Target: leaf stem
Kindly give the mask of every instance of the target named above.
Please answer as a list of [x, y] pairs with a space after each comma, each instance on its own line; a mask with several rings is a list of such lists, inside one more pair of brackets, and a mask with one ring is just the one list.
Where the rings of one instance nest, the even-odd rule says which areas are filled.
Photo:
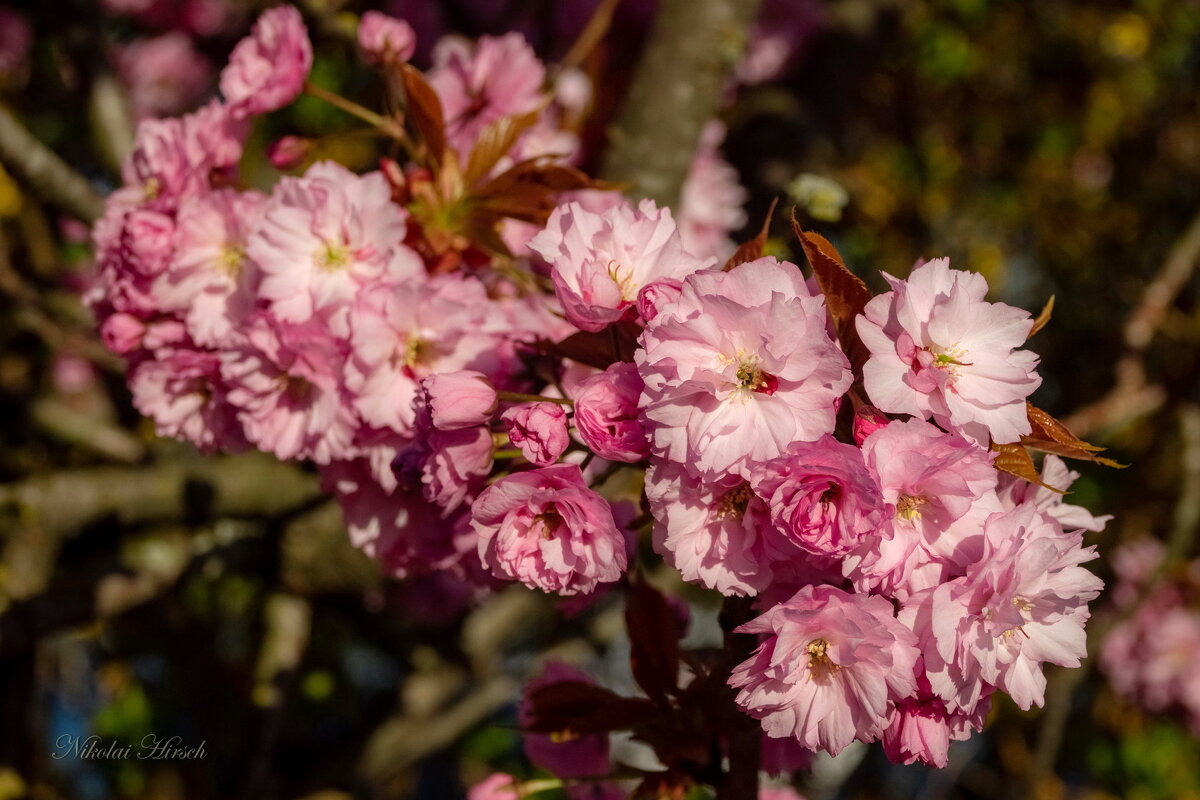
[[306, 82], [304, 88], [305, 93], [322, 100], [359, 119], [379, 129], [388, 135], [402, 142], [407, 142], [407, 137], [402, 128], [392, 119], [377, 113], [336, 93], [310, 82]]
[[573, 401], [565, 398], [558, 398], [532, 394], [504, 391], [497, 391], [497, 398], [502, 401], [509, 402], [550, 402], [568, 406], [574, 406]]

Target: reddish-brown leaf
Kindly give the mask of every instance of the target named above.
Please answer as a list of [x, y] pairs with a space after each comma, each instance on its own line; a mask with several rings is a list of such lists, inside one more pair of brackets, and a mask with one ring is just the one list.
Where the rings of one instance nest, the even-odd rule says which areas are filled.
[[1037, 470], [1029, 453], [1023, 445], [1017, 443], [1001, 444], [992, 443], [991, 449], [997, 453], [994, 463], [995, 468], [1054, 491], [1060, 494], [1065, 493], [1061, 489], [1049, 485], [1043, 482]]
[[813, 270], [817, 282], [824, 296], [840, 342], [856, 375], [861, 375], [861, 370], [870, 354], [858, 335], [855, 325], [855, 318], [861, 313], [872, 296], [865, 283], [848, 269], [834, 246], [820, 234], [804, 231], [796, 220], [794, 208], [791, 216], [793, 229]]
[[631, 665], [634, 678], [652, 700], [662, 702], [677, 689], [680, 660], [679, 640], [683, 634], [678, 616], [660, 592], [636, 575], [630, 582], [626, 597], [625, 619], [631, 647]]
[[439, 164], [444, 161], [446, 145], [444, 113], [437, 93], [427, 82], [421, 72], [408, 63], [399, 65], [400, 74], [405, 94], [407, 118], [411, 121], [420, 140], [425, 146], [431, 159]]
[[518, 137], [535, 123], [543, 110], [543, 105], [523, 114], [506, 116], [492, 122], [481, 131], [472, 150], [463, 176], [465, 185], [469, 187], [487, 176], [501, 159], [511, 150]]
[[579, 331], [558, 342], [543, 340], [539, 343], [539, 349], [546, 354], [561, 358], [567, 358], [600, 369], [605, 369], [616, 361], [631, 361], [642, 329], [636, 322], [622, 321], [599, 332]]
[[1045, 326], [1050, 321], [1055, 303], [1055, 296], [1052, 295], [1047, 302], [1043, 309], [1035, 320], [1027, 337], [1027, 339], [1031, 338]]
[[735, 252], [727, 261], [723, 269], [728, 271], [744, 263], [756, 260], [762, 257], [769, 231], [770, 224], [773, 218], [779, 198], [774, 198], [767, 213], [760, 231], [755, 237], [739, 246]]
[[1027, 447], [1068, 458], [1087, 460], [1111, 467], [1122, 468], [1126, 466], [1108, 458], [1099, 456], [1105, 449], [1082, 440], [1077, 437], [1061, 422], [1046, 412], [1027, 402], [1027, 412], [1031, 427], [1031, 433], [1021, 438], [1021, 443]]
[[537, 733], [551, 733], [568, 730], [581, 734], [589, 734], [631, 729], [652, 718], [658, 713], [654, 704], [645, 699], [623, 697], [605, 688], [580, 681], [561, 681], [535, 689], [529, 695], [530, 722], [524, 730]]

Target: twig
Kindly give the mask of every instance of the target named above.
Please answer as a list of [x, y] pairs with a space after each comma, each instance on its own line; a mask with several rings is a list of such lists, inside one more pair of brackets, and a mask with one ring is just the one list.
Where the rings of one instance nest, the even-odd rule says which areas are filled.
[[609, 134], [611, 141], [601, 176], [608, 181], [632, 183], [634, 193], [668, 206], [676, 204], [697, 148], [703, 127], [716, 114], [729, 72], [743, 52], [749, 24], [758, 12], [759, 0], [663, 0], [649, 41], [619, 115]]
[[[729, 752], [729, 766], [723, 782], [717, 789], [717, 800], [746, 800], [758, 797], [758, 780], [761, 758], [761, 731], [758, 722], [740, 711], [734, 703], [734, 690], [725, 687], [727, 696], [726, 709], [728, 717], [726, 724]], [[726, 668], [730, 670], [751, 655], [757, 643], [757, 637], [752, 634], [734, 633], [735, 628], [754, 617], [753, 605], [748, 598], [725, 598], [720, 615], [720, 623], [724, 633]]]
[[0, 160], [40, 196], [85, 222], [92, 223], [103, 213], [104, 201], [93, 189], [87, 180], [32, 135], [8, 109], [0, 106]]

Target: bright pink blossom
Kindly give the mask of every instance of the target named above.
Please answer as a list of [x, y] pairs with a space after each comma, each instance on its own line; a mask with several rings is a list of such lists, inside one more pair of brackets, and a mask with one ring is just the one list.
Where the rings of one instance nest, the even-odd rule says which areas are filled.
[[884, 751], [893, 763], [910, 764], [918, 762], [937, 767], [946, 767], [950, 742], [966, 740], [976, 731], [982, 730], [990, 705], [991, 687], [985, 687], [981, 700], [968, 712], [948, 712], [944, 702], [934, 694], [919, 662], [917, 674], [917, 691], [915, 695], [897, 702], [888, 725], [882, 736]]
[[769, 508], [754, 492], [747, 481], [735, 474], [704, 482], [689, 473], [684, 466], [656, 460], [647, 470], [645, 490], [654, 519], [653, 547], [689, 581], [695, 581], [726, 595], [754, 595], [771, 583], [773, 576], [771, 565], [775, 553], [766, 542], [773, 532]]
[[839, 442], [829, 434], [813, 442], [799, 442], [789, 446], [783, 455], [762, 464], [752, 472], [751, 481], [754, 491], [768, 503], [775, 526], [788, 543], [808, 553], [826, 557], [843, 555], [853, 549], [865, 538], [875, 533], [885, 516], [883, 498], [874, 478], [868, 471], [858, 448]]
[[551, 402], [536, 402], [516, 405], [503, 412], [500, 417], [511, 442], [520, 449], [525, 458], [535, 464], [546, 466], [557, 461], [569, 443], [566, 412], [562, 405]]
[[519, 580], [532, 588], [565, 595], [591, 592], [598, 584], [619, 580], [627, 565], [625, 538], [617, 528], [607, 501], [587, 486], [578, 466], [563, 464], [508, 475], [488, 487], [472, 505], [472, 523], [479, 536], [479, 556], [497, 577]]
[[696, 258], [684, 251], [675, 222], [668, 208], [658, 208], [651, 200], [643, 200], [636, 209], [626, 202], [599, 213], [587, 209], [579, 202], [570, 202], [555, 209], [548, 219], [546, 228], [529, 242], [529, 246], [550, 264], [556, 292], [569, 320], [583, 330], [598, 331], [621, 318], [635, 306], [642, 288], [656, 281], [683, 278], [713, 264]]
[[251, 34], [236, 45], [220, 77], [220, 90], [236, 117], [244, 117], [274, 111], [292, 102], [300, 93], [311, 69], [313, 57], [312, 47], [299, 11], [291, 5], [280, 5], [263, 12], [255, 23]]
[[416, 45], [416, 33], [408, 22], [370, 9], [362, 15], [358, 30], [358, 43], [366, 61], [372, 64], [393, 64], [406, 62], [412, 58]]
[[[589, 734], [562, 737], [541, 733], [524, 733], [522, 737], [525, 751], [531, 762], [561, 778], [581, 778], [602, 776], [610, 771], [608, 734]], [[526, 686], [518, 712], [518, 719], [523, 726], [532, 723], [531, 694], [541, 688], [566, 681], [595, 685], [595, 681], [585, 672], [560, 661], [549, 661], [540, 675]]]
[[648, 324], [635, 357], [645, 388], [641, 403], [655, 454], [708, 475], [735, 472], [747, 477], [755, 465], [778, 456], [794, 441], [813, 441], [834, 430], [836, 402], [850, 385], [849, 363], [827, 331], [828, 317], [823, 297], [811, 294], [797, 266], [765, 258], [742, 265], [730, 272], [704, 271], [686, 278], [680, 299]]
[[795, 737], [804, 746], [837, 754], [855, 739], [869, 742], [879, 737], [886, 726], [895, 702], [916, 692], [913, 670], [919, 654], [913, 634], [895, 619], [891, 603], [880, 596], [849, 594], [831, 586], [802, 588], [793, 598], [737, 629], [741, 632], [767, 635], [750, 659], [735, 668], [728, 683], [739, 691], [736, 702], [748, 714], [762, 721], [764, 730], [773, 737]]
[[625, 362], [617, 362], [607, 368], [604, 372], [586, 379], [580, 383], [573, 393], [575, 426], [585, 444], [600, 457], [609, 460], [635, 462], [645, 458], [649, 452], [649, 441], [638, 415], [638, 402], [643, 386], [635, 365]]
[[884, 274], [893, 290], [873, 298], [857, 321], [857, 330], [872, 354], [864, 367], [864, 386], [873, 403], [883, 411], [929, 419], [986, 447], [990, 441], [1007, 444], [1030, 432], [1025, 400], [1042, 381], [1036, 374], [1037, 356], [1021, 348], [1034, 322], [1027, 312], [1001, 303], [986, 303], [987, 284], [981, 274], [952, 270], [946, 258], [920, 264], [904, 282]]
[[1098, 595], [1103, 582], [1079, 565], [1096, 557], [1093, 548], [1082, 548], [1081, 535], [1063, 532], [1057, 522], [1026, 505], [1010, 512], [992, 514], [985, 525], [986, 551], [965, 575], [915, 594], [901, 612], [901, 620], [919, 635], [930, 685], [951, 711], [974, 709], [990, 684], [1006, 692], [1021, 709], [1042, 704], [1045, 685], [1041, 665], [1045, 662], [1076, 668], [1086, 653], [1084, 624], [1090, 615], [1086, 603]]

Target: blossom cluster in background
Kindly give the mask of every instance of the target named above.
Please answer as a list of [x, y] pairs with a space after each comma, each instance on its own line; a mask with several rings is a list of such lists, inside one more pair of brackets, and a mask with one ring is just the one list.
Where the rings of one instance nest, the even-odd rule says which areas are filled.
[[[1036, 322], [1027, 312], [988, 300], [985, 278], [933, 259], [846, 314], [848, 300], [794, 264], [756, 253], [731, 259], [730, 232], [744, 224], [736, 175], [719, 157], [720, 124], [709, 127], [677, 215], [577, 180], [581, 141], [571, 122], [586, 112], [590, 87], [575, 71], [549, 72], [520, 35], [438, 41], [424, 76], [408, 64], [421, 38], [401, 19], [365, 14], [358, 32], [363, 59], [405, 86], [414, 133], [390, 130], [407, 154], [361, 175], [328, 160], [307, 164], [262, 192], [241, 186], [237, 166], [255, 120], [296, 100], [312, 66], [312, 48], [299, 11], [284, 5], [265, 12], [219, 75], [221, 98], [184, 117], [143, 121], [123, 178], [94, 234], [100, 280], [89, 296], [109, 348], [127, 358], [133, 402], [163, 432], [209, 451], [255, 449], [314, 463], [343, 508], [352, 540], [395, 576], [449, 575], [483, 592], [506, 580], [586, 602], [635, 566], [639, 530], [684, 579], [729, 596], [753, 597], [757, 616], [741, 628], [761, 644], [728, 678], [741, 709], [790, 750], [840, 752], [853, 741], [881, 741], [892, 760], [945, 766], [949, 743], [980, 729], [997, 690], [1025, 709], [1044, 702], [1044, 665], [1078, 666], [1085, 653], [1084, 624], [1102, 583], [1082, 566], [1096, 555], [1082, 537], [1105, 523], [1062, 499], [1074, 476], [1054, 455], [1045, 457], [1038, 486], [997, 467], [998, 451], [1034, 433], [1027, 399], [1040, 383], [1037, 357], [1023, 347]], [[531, 757], [564, 777], [601, 777], [608, 767], [606, 741], [558, 741], [530, 738]], [[544, 206], [517, 206], [533, 169], [559, 180]], [[626, 469], [644, 482], [644, 498], [621, 496], [609, 480]], [[282, 141], [271, 150], [279, 167], [292, 165]], [[588, 768], [557, 767], [567, 749]]]

